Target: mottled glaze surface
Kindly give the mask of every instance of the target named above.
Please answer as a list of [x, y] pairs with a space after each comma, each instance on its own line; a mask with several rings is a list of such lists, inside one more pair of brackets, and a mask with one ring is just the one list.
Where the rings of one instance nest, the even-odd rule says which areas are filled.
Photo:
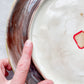
[[[53, 80], [54, 84], [84, 84], [84, 48], [83, 50], [84, 44], [83, 46], [84, 40], [84, 5], [83, 0], [45, 0], [43, 4], [38, 9], [34, 17], [33, 18], [32, 25], [31, 23], [30, 30], [29, 39], [31, 39], [33, 43], [33, 52], [32, 56], [34, 63], [42, 74], [44, 78], [50, 79]], [[74, 41], [74, 35], [76, 36]], [[76, 39], [76, 43], [75, 41]], [[79, 44], [79, 48], [78, 46]]]
[[[83, 0], [44, 0], [44, 2], [42, 5], [41, 2], [42, 0], [18, 0], [11, 16], [9, 22], [8, 26], [7, 37], [8, 51], [11, 64], [13, 66], [14, 72], [18, 61], [21, 56], [23, 47], [24, 46], [24, 42], [28, 39], [32, 40], [33, 44], [33, 52], [32, 57], [33, 61], [31, 64], [30, 70], [28, 75], [27, 82], [25, 83], [31, 84], [35, 84], [44, 79], [42, 77], [53, 80], [54, 84], [84, 84], [84, 50], [79, 48], [73, 38], [75, 34], [76, 34], [82, 30], [83, 32], [84, 30], [84, 5]], [[79, 39], [77, 35], [77, 42], [81, 44], [82, 43], [81, 39], [84, 41], [84, 39], [80, 36], [83, 36], [84, 38], [84, 34], [79, 36], [82, 38], [80, 39]], [[42, 75], [42, 76], [39, 74], [35, 67], [35, 65], [39, 71]]]
[[[28, 38], [28, 30], [31, 18], [33, 13], [37, 8], [39, 5], [41, 1], [42, 0], [17, 0], [11, 15], [8, 23], [7, 36], [7, 40], [8, 52], [10, 60], [12, 66], [14, 71], [15, 71], [15, 69], [19, 59], [20, 59], [22, 52], [23, 47], [25, 42]], [[39, 74], [34, 65], [32, 61], [30, 68], [26, 83], [29, 84], [36, 84], [40, 81], [43, 80], [42, 76]]]

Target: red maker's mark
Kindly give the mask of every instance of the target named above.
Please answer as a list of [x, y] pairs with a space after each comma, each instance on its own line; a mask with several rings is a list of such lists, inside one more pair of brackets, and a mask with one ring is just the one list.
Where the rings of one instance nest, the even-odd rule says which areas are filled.
[[80, 30], [82, 31], [77, 32], [79, 33], [74, 34], [73, 38], [79, 49], [83, 49], [84, 48], [84, 44], [83, 46], [80, 46], [76, 38], [78, 36], [82, 33], [84, 33], [84, 31]]

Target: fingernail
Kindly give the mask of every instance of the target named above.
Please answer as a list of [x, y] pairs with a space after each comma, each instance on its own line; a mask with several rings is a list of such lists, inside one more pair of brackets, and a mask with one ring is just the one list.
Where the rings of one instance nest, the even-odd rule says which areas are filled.
[[12, 70], [12, 67], [11, 66], [7, 66], [8, 71], [9, 70]]
[[25, 46], [30, 47], [31, 47], [31, 43], [33, 43], [29, 40], [27, 40]]
[[5, 75], [6, 78], [9, 74], [6, 70]]

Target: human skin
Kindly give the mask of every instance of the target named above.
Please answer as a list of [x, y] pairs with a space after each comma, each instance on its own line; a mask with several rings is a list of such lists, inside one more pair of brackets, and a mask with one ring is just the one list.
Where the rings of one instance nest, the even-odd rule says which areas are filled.
[[[31, 59], [32, 52], [33, 46], [32, 42], [29, 40], [28, 39], [25, 43], [23, 50], [22, 56], [21, 57], [17, 65], [16, 71], [12, 79], [10, 80], [8, 80], [4, 77], [8, 75], [7, 69], [8, 71], [12, 70], [12, 69], [9, 63], [8, 59], [4, 59], [0, 60], [0, 84], [25, 84], [25, 82], [27, 75], [28, 72], [30, 67]], [[52, 84], [54, 83], [50, 80], [44, 80], [44, 81], [37, 83], [40, 84]], [[29, 67], [26, 67], [27, 66]]]

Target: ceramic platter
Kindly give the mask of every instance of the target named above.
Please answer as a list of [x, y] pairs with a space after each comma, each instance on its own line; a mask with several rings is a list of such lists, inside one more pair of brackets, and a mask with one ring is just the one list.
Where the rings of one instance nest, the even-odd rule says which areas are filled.
[[26, 82], [28, 84], [36, 84], [40, 81], [44, 79], [49, 79], [53, 80], [54, 84], [84, 84], [84, 1], [82, 0], [18, 0], [16, 1], [9, 20], [7, 34], [7, 41], [8, 51], [10, 62], [12, 66], [14, 71], [15, 71], [17, 63], [21, 56], [23, 47], [26, 40], [29, 39], [33, 42], [33, 46], [32, 61], [30, 69]]

